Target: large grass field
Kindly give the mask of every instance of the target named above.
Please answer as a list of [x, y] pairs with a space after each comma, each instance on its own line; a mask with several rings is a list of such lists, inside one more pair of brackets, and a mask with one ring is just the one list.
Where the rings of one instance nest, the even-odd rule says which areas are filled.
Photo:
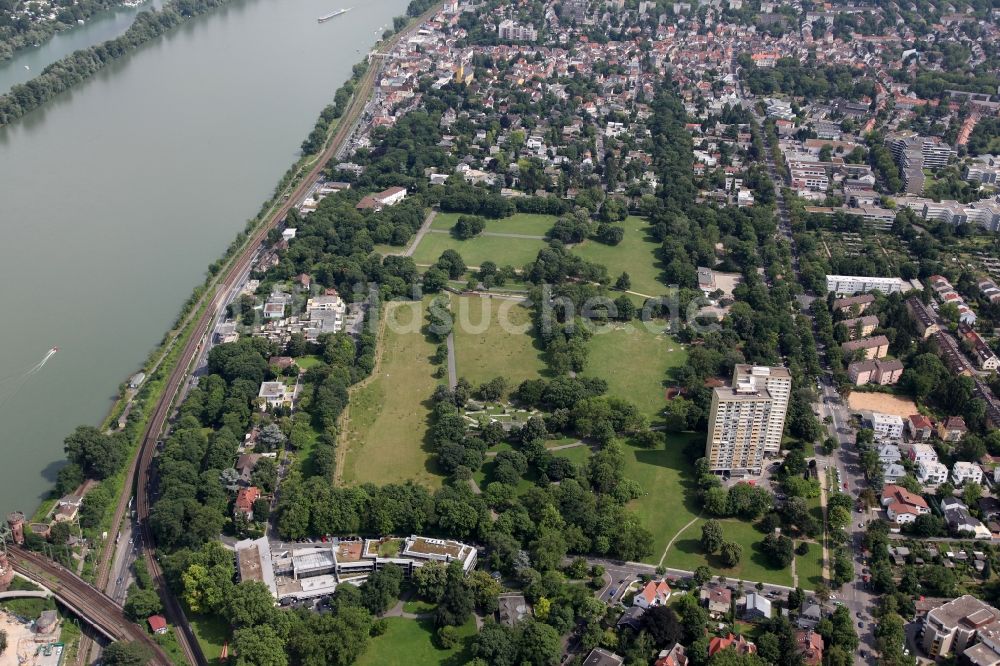
[[803, 556], [796, 556], [796, 570], [799, 580], [799, 585], [805, 589], [815, 589], [815, 586], [823, 582], [823, 568], [822, 543], [809, 543], [809, 552]]
[[346, 437], [347, 444], [342, 473], [343, 482], [349, 484], [372, 482], [380, 484], [413, 480], [433, 488], [440, 486], [442, 479], [432, 465], [432, 457], [425, 445], [424, 438], [428, 428], [429, 400], [439, 381], [433, 377], [434, 367], [430, 360], [436, 347], [420, 330], [423, 320], [423, 310], [408, 303], [389, 303], [385, 311], [386, 321], [382, 349], [381, 365], [367, 384], [351, 393]]
[[459, 240], [446, 233], [429, 233], [424, 236], [413, 255], [414, 262], [420, 265], [429, 265], [435, 263], [444, 251], [450, 249], [457, 250], [467, 266], [478, 266], [489, 259], [499, 266], [511, 265], [518, 270], [536, 258], [538, 251], [547, 245], [544, 240], [525, 238], [514, 238], [495, 236], [480, 236], [466, 240]]
[[[502, 233], [544, 236], [554, 224], [558, 218], [556, 216], [518, 213], [506, 218], [495, 219], [485, 218], [486, 222], [485, 231], [493, 233]], [[462, 213], [438, 213], [432, 223], [430, 228], [436, 230], [451, 230]]]
[[434, 627], [432, 620], [418, 620], [396, 617], [385, 618], [388, 626], [385, 633], [371, 640], [366, 652], [354, 662], [358, 666], [430, 666], [435, 665], [458, 666], [472, 662], [471, 645], [476, 629], [474, 617], [457, 630], [461, 640], [456, 647], [449, 650], [438, 649], [433, 642]]
[[608, 382], [608, 394], [633, 401], [653, 422], [663, 409], [669, 369], [684, 364], [687, 355], [684, 347], [664, 332], [664, 325], [660, 322], [646, 324], [636, 321], [625, 326], [617, 325], [600, 328], [589, 341], [590, 351], [584, 375], [600, 377]]
[[694, 497], [693, 471], [683, 451], [690, 441], [702, 437], [696, 433], [667, 434], [667, 443], [664, 448], [646, 449], [639, 447], [628, 441], [623, 444], [625, 463], [624, 477], [637, 482], [645, 493], [629, 505], [636, 513], [642, 525], [651, 531], [654, 537], [653, 552], [645, 561], [657, 564], [671, 538], [699, 514]]
[[453, 297], [451, 302], [452, 312], [455, 318], [455, 349], [457, 373], [476, 385], [499, 376], [507, 377], [512, 388], [524, 380], [536, 378], [546, 369], [542, 352], [532, 333], [529, 310], [517, 302], [507, 299], [490, 299], [475, 297]]
[[574, 247], [572, 252], [591, 262], [603, 265], [608, 269], [609, 275], [615, 278], [623, 272], [628, 272], [632, 285], [631, 290], [653, 296], [658, 296], [667, 292], [667, 286], [660, 281], [661, 268], [656, 253], [660, 245], [648, 237], [649, 223], [643, 218], [631, 216], [621, 223], [625, 233], [622, 241], [616, 246], [610, 246], [594, 240], [588, 240]]

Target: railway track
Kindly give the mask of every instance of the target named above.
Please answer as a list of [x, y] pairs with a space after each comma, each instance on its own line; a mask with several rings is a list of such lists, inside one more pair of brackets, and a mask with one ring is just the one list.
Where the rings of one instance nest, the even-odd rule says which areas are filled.
[[169, 666], [172, 662], [159, 645], [148, 635], [144, 629], [124, 616], [123, 610], [115, 602], [64, 567], [38, 554], [15, 545], [8, 548], [12, 563], [16, 571], [42, 583], [52, 591], [62, 603], [70, 608], [100, 632], [117, 641], [132, 641], [144, 645], [152, 655], [151, 663], [164, 666]]
[[[163, 601], [167, 617], [177, 629], [177, 642], [190, 664], [207, 664], [206, 659], [178, 601], [168, 588], [161, 568], [154, 554], [155, 542], [148, 523], [151, 507], [152, 460], [155, 456], [159, 439], [164, 432], [192, 365], [208, 338], [209, 330], [225, 297], [250, 265], [256, 252], [271, 230], [281, 223], [295, 204], [304, 197], [327, 164], [338, 152], [354, 130], [374, 89], [376, 78], [381, 68], [378, 59], [373, 60], [356, 87], [354, 96], [341, 118], [329, 144], [309, 171], [274, 213], [253, 234], [238, 257], [231, 261], [223, 277], [217, 281], [213, 296], [207, 292], [205, 298], [212, 298], [212, 302], [204, 309], [169, 376], [166, 387], [151, 416], [143, 433], [138, 453], [129, 469], [123, 488], [134, 489], [136, 514], [139, 524], [139, 536], [146, 566]], [[391, 37], [376, 50], [375, 55], [385, 55], [403, 38], [437, 11], [437, 5], [422, 15], [404, 31]], [[108, 544], [98, 563], [97, 587], [102, 589], [107, 585], [115, 548]], [[112, 524], [117, 532], [128, 508], [129, 492], [123, 492], [117, 505]]]

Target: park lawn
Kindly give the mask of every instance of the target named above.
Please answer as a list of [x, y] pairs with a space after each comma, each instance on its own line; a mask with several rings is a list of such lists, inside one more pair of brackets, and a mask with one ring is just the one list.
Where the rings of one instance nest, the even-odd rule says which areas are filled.
[[506, 377], [512, 389], [525, 380], [537, 378], [546, 367], [540, 347], [537, 343], [531, 325], [529, 310], [519, 303], [509, 299], [489, 299], [473, 297], [452, 297], [451, 308], [455, 323], [454, 333], [457, 375], [477, 385], [499, 376]]
[[[799, 586], [805, 589], [815, 589], [817, 585], [823, 583], [823, 567], [822, 544], [818, 543], [809, 543], [809, 552], [803, 556], [796, 555], [796, 572], [798, 576]], [[799, 542], [795, 542], [797, 547]]]
[[589, 446], [584, 445], [555, 451], [551, 451], [552, 455], [565, 458], [578, 465], [586, 463], [591, 454], [591, 450]]
[[[501, 233], [543, 236], [550, 230], [557, 220], [556, 216], [536, 214], [517, 213], [509, 217], [496, 219], [485, 218], [486, 223], [484, 231], [492, 233]], [[450, 230], [464, 213], [438, 213], [431, 225], [432, 230]]]
[[785, 569], [776, 569], [771, 566], [766, 556], [760, 549], [760, 545], [765, 535], [758, 531], [752, 523], [736, 519], [719, 519], [725, 541], [734, 541], [742, 546], [743, 552], [741, 561], [736, 567], [728, 568], [722, 566], [718, 554], [707, 556], [703, 554], [700, 543], [701, 527], [706, 519], [700, 519], [677, 539], [668, 553], [664, 562], [665, 567], [694, 571], [698, 566], [707, 565], [714, 574], [723, 575], [732, 580], [758, 581], [775, 584], [791, 586], [793, 581], [790, 567]]
[[642, 413], [655, 422], [665, 406], [665, 393], [670, 368], [682, 366], [687, 356], [685, 347], [664, 332], [665, 326], [664, 322], [645, 322], [634, 321], [623, 325], [619, 324], [604, 326], [597, 330], [589, 342], [590, 351], [584, 375], [602, 378], [608, 382], [608, 395], [629, 400], [637, 405]]
[[643, 495], [629, 504], [636, 514], [641, 524], [653, 533], [653, 553], [643, 561], [657, 564], [670, 540], [687, 524], [698, 516], [699, 511], [694, 496], [693, 469], [685, 457], [684, 450], [690, 440], [704, 437], [696, 433], [667, 434], [667, 442], [665, 448], [647, 449], [636, 446], [630, 440], [622, 444], [625, 462], [624, 478], [636, 481], [643, 490]]
[[346, 484], [376, 483], [380, 485], [411, 480], [435, 489], [441, 485], [442, 478], [433, 465], [433, 458], [427, 448], [425, 437], [428, 429], [429, 401], [438, 381], [433, 375], [435, 367], [430, 361], [437, 347], [420, 330], [428, 297], [423, 308], [414, 303], [398, 302], [387, 304], [380, 365], [367, 383], [351, 391], [346, 427], [346, 448], [341, 479]]
[[475, 618], [471, 618], [465, 624], [458, 628], [459, 644], [454, 648], [447, 650], [438, 649], [433, 642], [435, 630], [432, 620], [418, 620], [396, 617], [384, 618], [388, 626], [385, 633], [370, 640], [367, 651], [355, 661], [355, 666], [427, 666], [443, 664], [458, 666], [472, 662], [471, 645], [476, 632]]
[[301, 370], [305, 371], [325, 362], [319, 355], [307, 355], [295, 359], [295, 363]]
[[187, 616], [193, 632], [208, 662], [217, 662], [221, 653], [223, 645], [230, 637], [230, 628], [225, 620], [220, 616], [195, 614], [188, 612]]
[[436, 604], [426, 601], [418, 599], [412, 599], [403, 603], [403, 613], [424, 614], [433, 612], [436, 608]]
[[645, 295], [658, 296], [667, 293], [667, 286], [661, 280], [660, 260], [657, 255], [660, 245], [648, 237], [649, 224], [644, 218], [630, 216], [620, 223], [624, 231], [623, 240], [615, 247], [590, 239], [573, 247], [572, 253], [591, 262], [605, 266], [613, 280], [623, 272], [627, 272], [631, 280], [631, 290]]
[[487, 260], [492, 261], [499, 266], [511, 265], [519, 269], [536, 258], [537, 254], [546, 244], [544, 240], [493, 236], [480, 236], [466, 240], [459, 240], [446, 233], [429, 233], [424, 236], [413, 255], [414, 262], [419, 265], [433, 265], [445, 250], [452, 249], [457, 251], [467, 266], [477, 267]]

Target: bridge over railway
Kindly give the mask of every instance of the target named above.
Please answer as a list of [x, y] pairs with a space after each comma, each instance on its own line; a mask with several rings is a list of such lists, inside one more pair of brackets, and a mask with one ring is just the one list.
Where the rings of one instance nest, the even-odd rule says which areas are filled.
[[44, 587], [46, 591], [32, 593], [19, 591], [12, 593], [19, 596], [46, 596], [50, 593], [64, 606], [110, 641], [136, 642], [145, 646], [152, 656], [150, 663], [159, 666], [170, 666], [171, 662], [167, 655], [145, 630], [126, 618], [122, 608], [105, 595], [64, 567], [42, 556], [15, 545], [10, 545], [7, 549], [8, 560], [17, 573]]

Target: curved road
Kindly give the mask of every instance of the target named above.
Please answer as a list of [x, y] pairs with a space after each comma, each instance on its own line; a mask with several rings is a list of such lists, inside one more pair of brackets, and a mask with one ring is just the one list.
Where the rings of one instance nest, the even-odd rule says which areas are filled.
[[[297, 202], [304, 198], [324, 168], [346, 142], [360, 119], [373, 90], [380, 67], [377, 59], [372, 59], [366, 72], [356, 87], [353, 99], [339, 122], [333, 138], [314, 165], [270, 218], [255, 231], [240, 254], [230, 264], [223, 276], [217, 282], [211, 301], [201, 314], [168, 379], [167, 386], [153, 411], [143, 435], [139, 451], [125, 479], [124, 488], [135, 487], [136, 511], [140, 527], [139, 536], [148, 569], [163, 599], [168, 618], [178, 629], [177, 640], [189, 663], [205, 664], [206, 660], [178, 601], [168, 589], [161, 569], [154, 555], [155, 542], [149, 528], [151, 464], [156, 452], [158, 440], [165, 427], [188, 376], [190, 366], [207, 340], [207, 335], [222, 301], [248, 267], [269, 231], [279, 224]], [[417, 28], [439, 8], [435, 5], [405, 30], [390, 38], [377, 48], [376, 54], [387, 55], [401, 38]], [[114, 547], [104, 549], [98, 565], [97, 587], [107, 584]], [[125, 492], [119, 499], [112, 525], [118, 531], [128, 507], [129, 493]]]

